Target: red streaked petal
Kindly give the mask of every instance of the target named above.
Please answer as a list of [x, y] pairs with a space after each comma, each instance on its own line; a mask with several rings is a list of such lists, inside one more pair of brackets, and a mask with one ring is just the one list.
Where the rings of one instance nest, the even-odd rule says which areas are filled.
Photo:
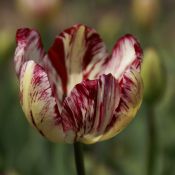
[[74, 140], [83, 142], [88, 143], [93, 143], [98, 141], [102, 136], [107, 126], [111, 120], [116, 107], [118, 105], [120, 97], [119, 90], [119, 84], [113, 76], [109, 74], [110, 75], [101, 75], [98, 80], [86, 80], [79, 84], [75, 86], [75, 88], [71, 91], [70, 95], [65, 100], [63, 104], [63, 109], [61, 114], [64, 120], [63, 123], [64, 129], [67, 131], [75, 131]]
[[47, 75], [43, 68], [41, 66], [30, 60], [23, 64], [21, 71], [20, 78], [20, 98], [22, 107], [27, 119], [31, 125], [32, 125], [44, 136], [50, 140], [56, 142], [63, 140], [64, 140], [64, 133], [62, 127], [62, 119], [58, 110], [55, 97], [53, 95]]
[[18, 77], [19, 77], [21, 69], [24, 63], [29, 60], [33, 60], [38, 63], [41, 63], [41, 60], [44, 58], [45, 54], [44, 50], [42, 45], [40, 36], [38, 32], [34, 30], [27, 28], [20, 28], [22, 29], [18, 29], [16, 35], [17, 47], [15, 53], [14, 59], [15, 65], [15, 69]]
[[135, 116], [137, 112], [140, 107], [143, 95], [143, 84], [142, 79], [140, 73], [136, 72], [138, 71], [134, 69], [128, 69], [122, 77], [119, 83], [120, 83], [120, 88], [121, 96], [119, 104], [116, 109], [114, 113], [111, 121], [108, 125], [105, 132], [103, 137], [99, 140], [105, 140], [110, 138], [114, 136], [124, 129], [131, 121]]
[[[86, 133], [92, 128], [92, 124], [94, 119], [95, 103], [95, 100], [97, 95], [97, 80], [86, 80], [81, 83], [76, 85], [73, 89], [68, 97], [66, 97], [63, 103], [63, 108], [61, 114], [64, 120], [63, 121], [64, 132], [69, 133], [69, 131], [75, 131], [74, 140], [73, 138], [72, 142], [78, 140]], [[70, 141], [69, 136], [67, 136], [69, 140], [70, 143]]]
[[117, 134], [126, 127], [135, 116], [140, 106], [142, 100], [143, 92], [143, 84], [142, 79], [140, 73], [141, 62], [142, 56], [142, 50], [139, 43], [138, 42], [132, 35], [125, 35], [125, 36], [118, 40], [113, 50], [113, 53], [111, 59], [107, 61], [105, 73], [109, 73], [109, 72], [117, 79], [118, 79], [120, 86], [120, 91], [121, 97], [118, 105], [114, 113], [111, 121], [108, 125], [106, 130], [104, 133], [103, 137], [100, 138], [100, 140], [105, 140], [110, 138], [116, 135]]
[[117, 106], [119, 105], [120, 97], [120, 89], [118, 81], [110, 74], [106, 75], [102, 75], [99, 77], [98, 84], [97, 94], [96, 105], [95, 113], [94, 117], [93, 126], [90, 132], [86, 135], [84, 135], [83, 140], [86, 143], [93, 143], [97, 141], [101, 140], [101, 139], [113, 117], [113, 115]]
[[57, 102], [58, 108], [61, 109], [61, 104], [64, 96], [63, 91], [61, 87], [61, 79], [57, 74], [57, 73], [51, 63], [44, 51], [41, 41], [41, 38], [38, 32], [35, 30], [27, 28], [21, 28], [23, 29], [18, 29], [16, 34], [17, 46], [15, 53], [14, 61], [15, 63], [16, 72], [18, 76], [19, 77], [21, 69], [24, 63], [29, 60], [34, 60], [35, 62], [43, 67], [47, 73], [51, 87]]
[[138, 71], [140, 72], [140, 68], [142, 56], [142, 50], [138, 41], [132, 35], [128, 34], [119, 39], [113, 49], [112, 56], [110, 59], [106, 60], [105, 67], [105, 74], [111, 73], [117, 79], [129, 68], [134, 68]]
[[62, 82], [62, 87], [64, 91], [64, 95], [70, 92], [75, 85], [79, 83], [84, 79], [88, 78], [93, 79], [99, 71], [100, 65], [102, 64], [102, 60], [108, 56], [106, 50], [105, 46], [100, 37], [96, 32], [96, 31], [86, 26], [82, 25], [75, 25], [72, 27], [67, 29], [63, 32], [56, 38], [54, 43], [50, 49], [49, 50], [48, 54], [50, 59], [53, 66], [56, 70]]

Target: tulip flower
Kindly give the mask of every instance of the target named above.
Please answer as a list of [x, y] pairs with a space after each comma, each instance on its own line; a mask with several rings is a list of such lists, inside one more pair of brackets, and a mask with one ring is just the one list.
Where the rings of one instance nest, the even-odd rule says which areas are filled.
[[29, 123], [39, 131], [41, 135], [54, 142], [68, 142], [66, 143], [82, 142], [88, 144], [93, 143], [111, 138], [117, 134], [131, 122], [140, 106], [142, 98], [142, 91], [143, 87], [140, 72], [142, 57], [142, 50], [139, 43], [132, 35], [128, 34], [120, 38], [115, 45], [111, 54], [108, 53], [104, 43], [96, 31], [84, 25], [79, 24], [71, 27], [63, 31], [55, 40], [53, 44], [47, 53], [44, 51], [39, 33], [35, 30], [27, 28], [23, 28], [18, 30], [16, 35], [17, 45], [14, 58], [16, 73], [18, 77], [20, 86], [20, 100], [22, 108]]

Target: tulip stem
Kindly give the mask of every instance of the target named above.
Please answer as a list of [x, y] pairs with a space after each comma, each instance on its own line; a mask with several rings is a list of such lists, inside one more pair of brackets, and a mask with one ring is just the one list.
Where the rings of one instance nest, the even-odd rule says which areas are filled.
[[147, 127], [148, 131], [148, 152], [147, 156], [148, 154], [147, 161], [147, 175], [152, 175], [154, 174], [156, 158], [157, 144], [157, 137], [155, 125], [155, 119], [154, 106], [148, 106], [148, 114], [147, 119], [148, 129]]
[[75, 161], [77, 171], [77, 175], [85, 175], [84, 162], [82, 150], [82, 146], [81, 143], [77, 142], [75, 144], [74, 142], [74, 147]]

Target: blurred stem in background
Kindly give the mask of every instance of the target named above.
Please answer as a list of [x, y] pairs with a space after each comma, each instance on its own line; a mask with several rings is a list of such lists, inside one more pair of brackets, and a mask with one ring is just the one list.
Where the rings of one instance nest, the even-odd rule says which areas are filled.
[[146, 48], [144, 52], [144, 61], [142, 67], [142, 74], [144, 85], [144, 99], [145, 103], [147, 106], [147, 118], [146, 116], [147, 121], [148, 141], [148, 146], [147, 167], [147, 175], [153, 175], [155, 170], [157, 150], [158, 146], [157, 141], [157, 133], [156, 122], [155, 109], [158, 103], [162, 97], [165, 91], [166, 87], [166, 73], [165, 66], [162, 62], [159, 55], [155, 49], [153, 48]]
[[84, 163], [83, 154], [82, 147], [81, 143], [77, 142], [75, 143], [74, 144], [74, 148], [75, 160], [77, 172], [77, 175], [85, 175]]
[[148, 138], [148, 144], [147, 165], [147, 175], [153, 175], [154, 173], [156, 161], [157, 149], [157, 134], [156, 129], [155, 112], [155, 107], [154, 105], [151, 105], [147, 106], [147, 122]]

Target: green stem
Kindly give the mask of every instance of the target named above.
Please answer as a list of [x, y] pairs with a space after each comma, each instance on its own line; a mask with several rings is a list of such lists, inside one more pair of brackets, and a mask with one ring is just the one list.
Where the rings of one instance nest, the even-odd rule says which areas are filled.
[[82, 147], [81, 143], [77, 142], [75, 143], [74, 144], [74, 148], [75, 160], [77, 172], [77, 175], [85, 175], [84, 162], [83, 158]]
[[155, 125], [155, 119], [154, 106], [148, 106], [148, 112], [147, 121], [148, 129], [147, 127], [148, 131], [148, 149], [147, 166], [147, 175], [152, 175], [154, 174], [156, 158], [157, 144], [157, 137]]

